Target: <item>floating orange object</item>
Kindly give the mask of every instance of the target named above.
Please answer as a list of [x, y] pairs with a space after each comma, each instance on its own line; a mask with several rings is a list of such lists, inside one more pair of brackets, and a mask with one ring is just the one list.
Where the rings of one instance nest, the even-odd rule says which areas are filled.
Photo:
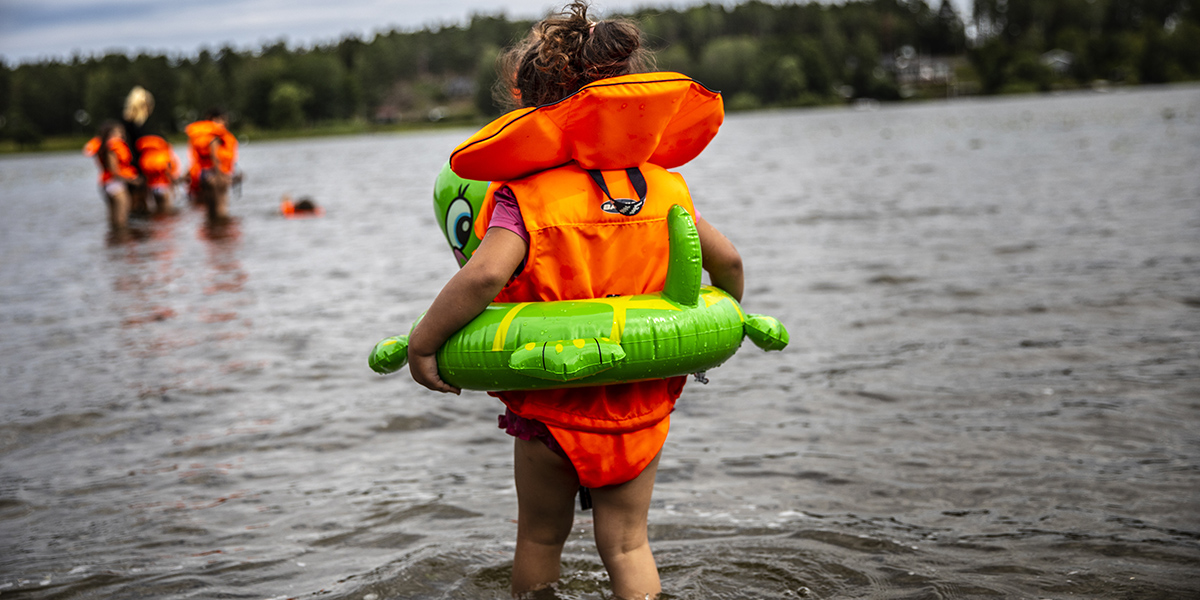
[[283, 216], [287, 218], [299, 218], [318, 217], [324, 214], [323, 209], [309, 201], [303, 199], [299, 202], [293, 202], [289, 197], [285, 197], [280, 204], [280, 211]]

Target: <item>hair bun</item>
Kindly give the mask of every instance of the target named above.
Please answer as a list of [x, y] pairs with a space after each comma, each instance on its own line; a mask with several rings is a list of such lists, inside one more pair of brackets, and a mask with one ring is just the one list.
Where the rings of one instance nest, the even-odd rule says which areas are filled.
[[530, 35], [502, 55], [499, 61], [500, 78], [494, 90], [494, 97], [503, 105], [531, 107], [555, 102], [573, 93], [583, 86], [596, 80], [624, 74], [644, 72], [652, 69], [652, 58], [641, 46], [641, 32], [634, 23], [622, 19], [594, 21], [587, 19], [588, 3], [582, 0], [573, 0], [559, 13], [550, 16], [534, 25]]

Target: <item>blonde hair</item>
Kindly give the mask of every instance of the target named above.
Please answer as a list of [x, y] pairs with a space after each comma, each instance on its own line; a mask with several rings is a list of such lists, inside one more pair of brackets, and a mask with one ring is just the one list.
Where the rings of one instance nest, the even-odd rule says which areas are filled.
[[146, 90], [140, 86], [135, 86], [130, 92], [125, 101], [123, 113], [124, 119], [139, 126], [145, 123], [154, 108], [154, 100], [152, 95]]
[[653, 69], [653, 56], [642, 46], [641, 31], [635, 23], [622, 19], [613, 19], [595, 22], [588, 18], [588, 3], [584, 0], [572, 0], [562, 11], [536, 23], [527, 37], [502, 54], [498, 61], [499, 78], [493, 91], [494, 99], [507, 108], [530, 107], [556, 102], [595, 80], [627, 74], [646, 72]]

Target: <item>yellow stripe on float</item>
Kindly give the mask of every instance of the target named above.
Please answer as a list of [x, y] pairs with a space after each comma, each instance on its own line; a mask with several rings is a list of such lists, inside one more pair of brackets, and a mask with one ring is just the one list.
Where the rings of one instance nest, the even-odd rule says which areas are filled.
[[[706, 286], [702, 290], [701, 296], [705, 303], [706, 308], [711, 306], [723, 300], [730, 299], [730, 297], [716, 291], [716, 289]], [[745, 317], [739, 305], [735, 301], [733, 305], [738, 314], [741, 321], [745, 322]]]
[[613, 324], [609, 338], [614, 343], [619, 343], [626, 323], [627, 309], [653, 309], [673, 311], [679, 311], [680, 309], [660, 297], [615, 296], [611, 297], [580, 300], [576, 302], [583, 302], [607, 304], [613, 311]]
[[[613, 325], [609, 336], [612, 342], [619, 343], [625, 326], [627, 309], [654, 309], [674, 311], [680, 311], [678, 307], [659, 297], [616, 296], [612, 297], [576, 300], [572, 302], [600, 303], [609, 305], [613, 311]], [[523, 302], [515, 305], [505, 315], [499, 325], [492, 347], [492, 351], [502, 351], [512, 322], [516, 317], [518, 312], [532, 302]], [[710, 304], [720, 299], [710, 301]]]
[[520, 311], [520, 310], [532, 303], [528, 302], [523, 302], [517, 304], [508, 311], [500, 323], [492, 347], [492, 351], [502, 351], [504, 348], [504, 344], [507, 334], [512, 322]]
[[608, 299], [609, 303], [613, 310], [613, 326], [609, 337], [615, 343], [619, 345], [626, 321], [626, 310], [631, 297], [627, 296], [621, 296]]

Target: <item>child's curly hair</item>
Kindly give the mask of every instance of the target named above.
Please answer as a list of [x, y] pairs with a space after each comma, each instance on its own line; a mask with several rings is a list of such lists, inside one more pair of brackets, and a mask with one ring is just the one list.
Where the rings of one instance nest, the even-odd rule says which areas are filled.
[[498, 60], [499, 77], [493, 92], [494, 99], [507, 109], [538, 106], [558, 101], [594, 81], [614, 76], [651, 71], [654, 67], [652, 54], [642, 47], [641, 30], [633, 22], [621, 19], [592, 22], [587, 18], [588, 4], [585, 0], [574, 0], [559, 13], [552, 15], [535, 24], [527, 37], [502, 54]]

